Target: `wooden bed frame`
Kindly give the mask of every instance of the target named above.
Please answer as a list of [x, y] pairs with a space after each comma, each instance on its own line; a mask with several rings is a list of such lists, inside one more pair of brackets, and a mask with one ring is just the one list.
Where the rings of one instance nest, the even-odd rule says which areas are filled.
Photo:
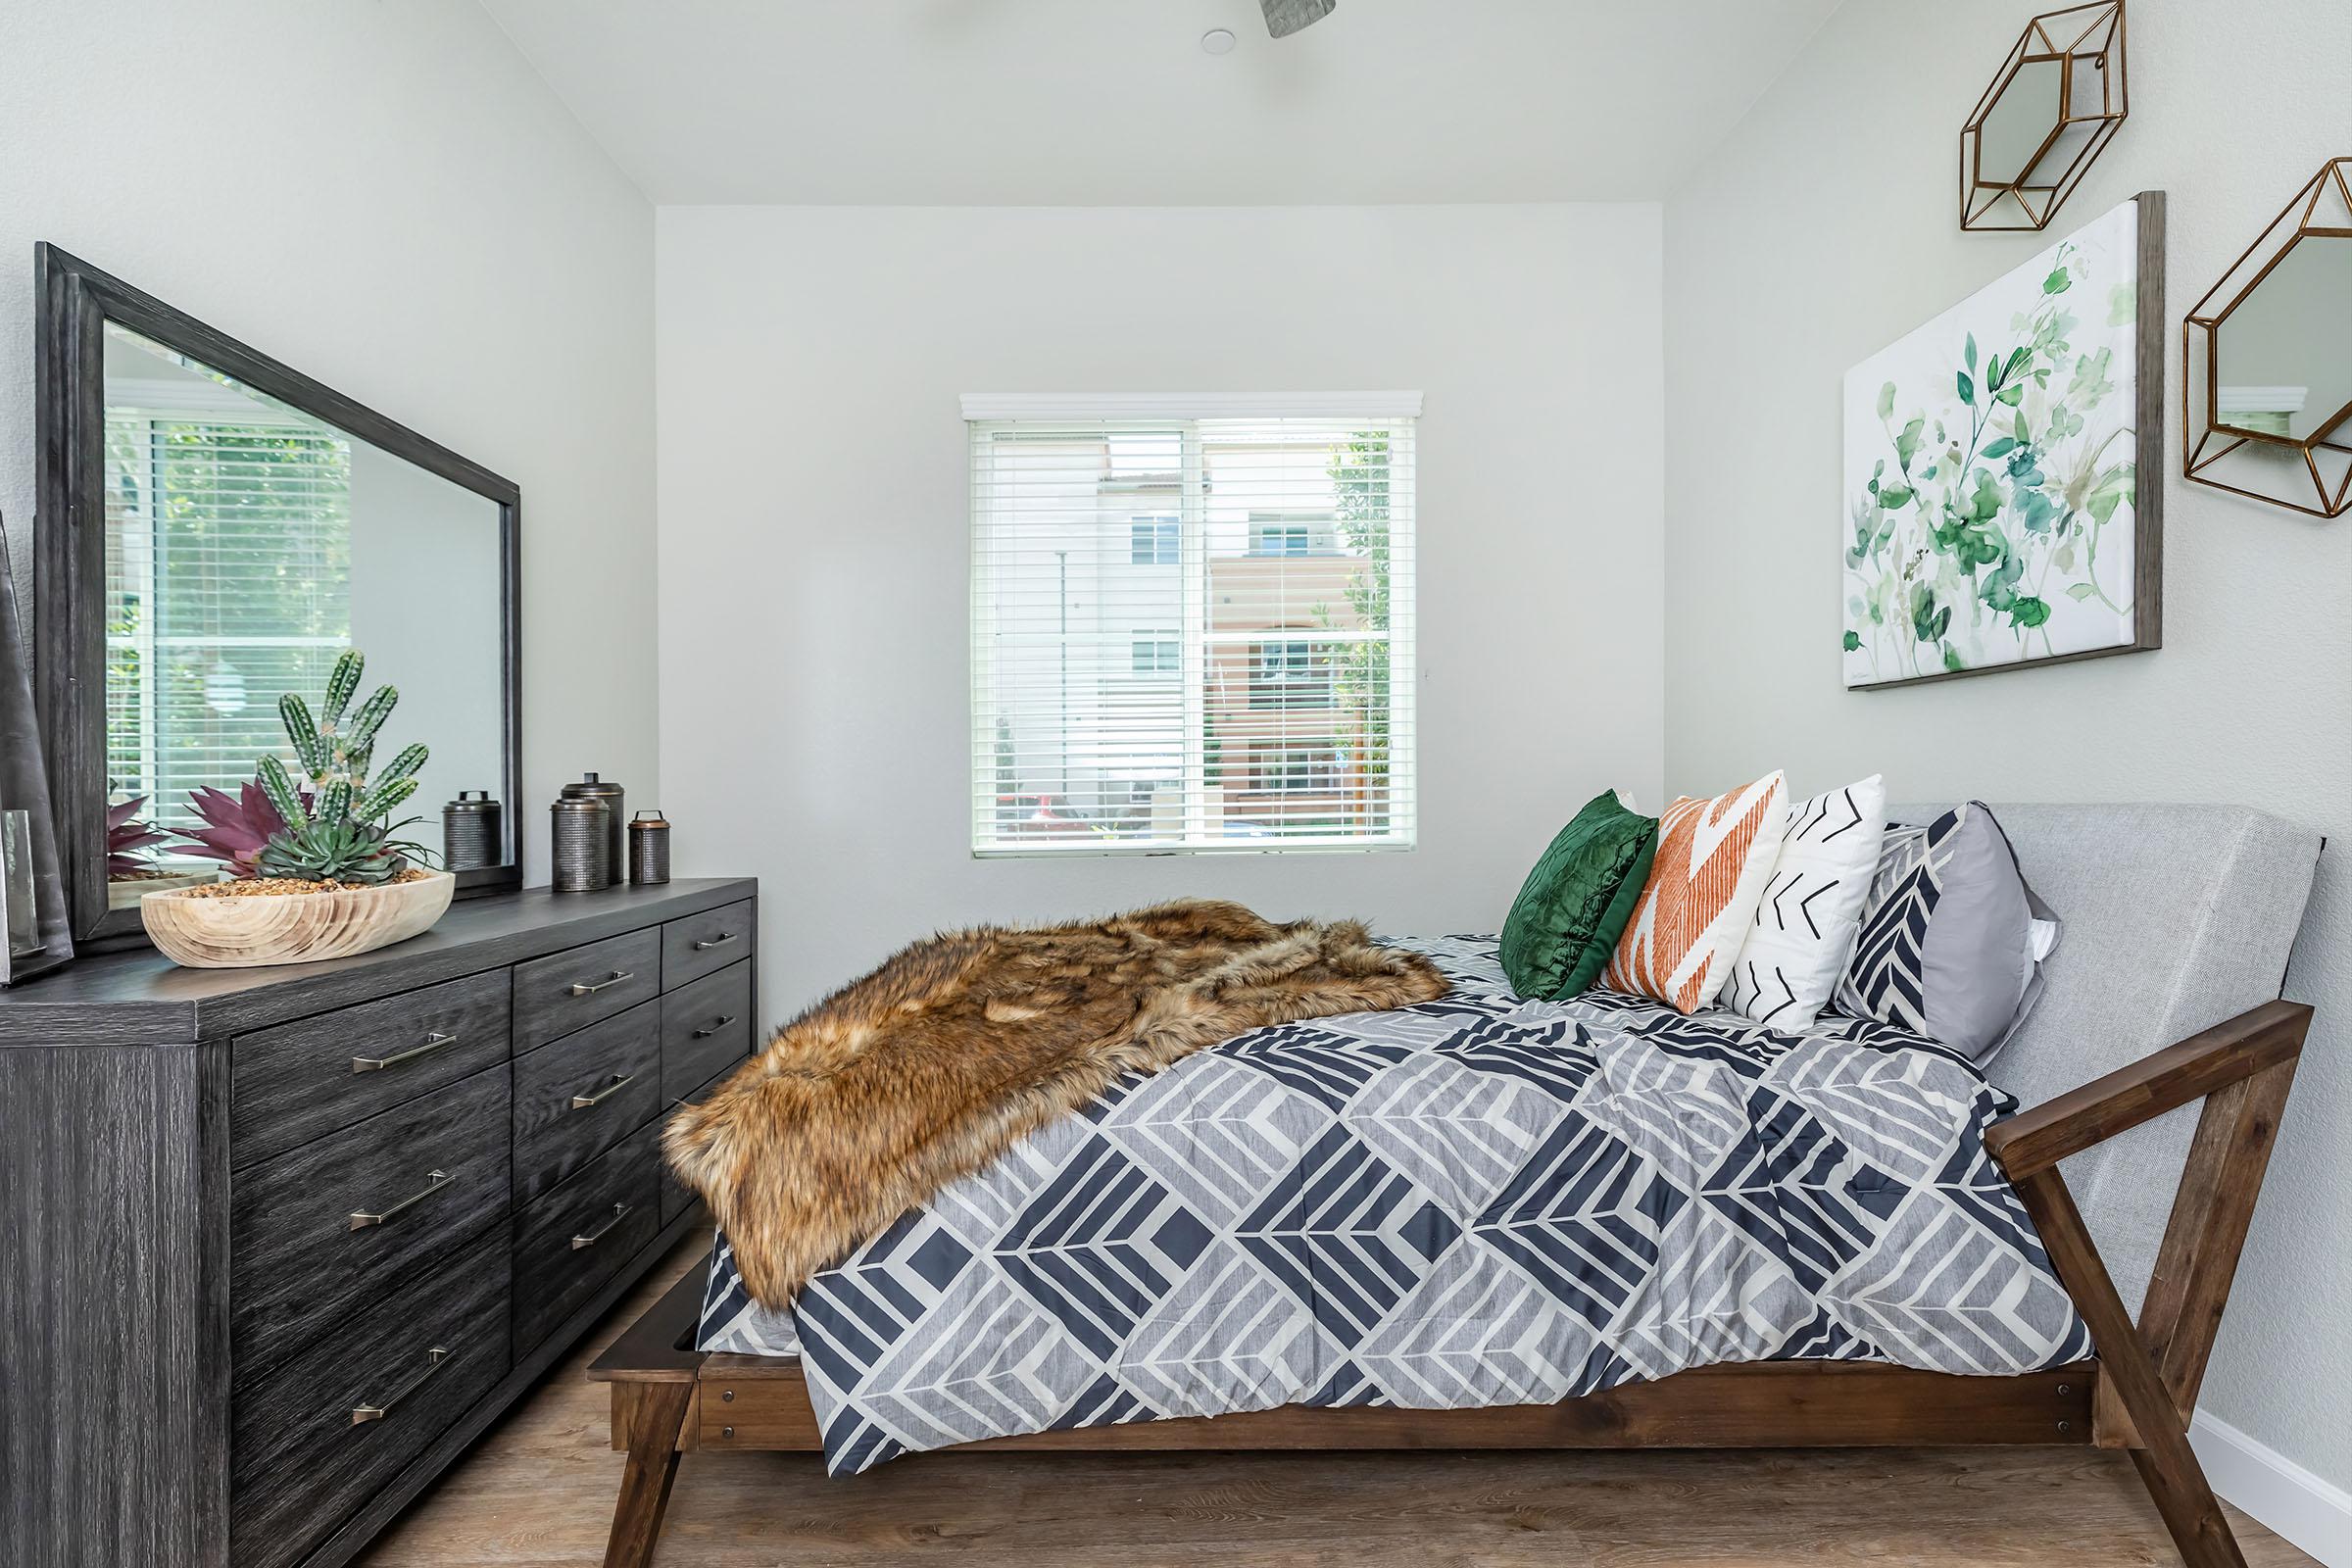
[[[2276, 1001], [1988, 1128], [1985, 1146], [2016, 1187], [2100, 1351], [2096, 1360], [2012, 1377], [1968, 1377], [1858, 1362], [1771, 1362], [1702, 1367], [1552, 1404], [1455, 1410], [1293, 1407], [1002, 1438], [962, 1446], [998, 1450], [1460, 1449], [2087, 1445], [2128, 1449], [2188, 1568], [2244, 1568], [2237, 1544], [2187, 1440], [2187, 1428], [2311, 1017], [2310, 1006]], [[690, 1271], [594, 1363], [589, 1376], [612, 1385], [612, 1445], [628, 1454], [606, 1558], [607, 1568], [645, 1568], [650, 1563], [681, 1451], [820, 1450], [820, 1439], [799, 1361], [692, 1349], [707, 1271]], [[2120, 1133], [2199, 1099], [2205, 1103], [2137, 1324], [2124, 1306], [2057, 1165]]]

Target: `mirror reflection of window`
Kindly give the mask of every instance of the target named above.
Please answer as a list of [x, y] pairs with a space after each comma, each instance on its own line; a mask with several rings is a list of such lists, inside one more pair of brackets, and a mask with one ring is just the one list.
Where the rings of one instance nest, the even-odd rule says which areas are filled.
[[[505, 793], [500, 508], [492, 501], [111, 322], [104, 344], [105, 616], [108, 807], [136, 803], [133, 819], [167, 831], [200, 826], [189, 797], [203, 787], [235, 795], [265, 755], [290, 756], [276, 705], [290, 691], [318, 707], [328, 670], [346, 647], [368, 655], [368, 685], [393, 684], [402, 697], [385, 739], [397, 748], [420, 740], [432, 751], [403, 837], [440, 851], [439, 805], [464, 788]], [[215, 866], [169, 844], [142, 847], [135, 874], [110, 881], [110, 906], [125, 906], [171, 880], [212, 880]]]
[[110, 804], [140, 799], [139, 819], [164, 829], [195, 825], [187, 796], [202, 785], [235, 791], [264, 753], [284, 749], [275, 699], [281, 692], [319, 690], [334, 660], [352, 641], [351, 520], [353, 442], [307, 415], [248, 392], [135, 335], [110, 324], [105, 348], [106, 644]]

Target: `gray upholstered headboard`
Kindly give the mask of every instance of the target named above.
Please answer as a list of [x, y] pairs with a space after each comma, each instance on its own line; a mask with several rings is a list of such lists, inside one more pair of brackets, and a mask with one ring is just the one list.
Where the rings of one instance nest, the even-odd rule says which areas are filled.
[[[1986, 1069], [1992, 1080], [2030, 1106], [2278, 997], [2304, 913], [2322, 845], [2320, 835], [2253, 809], [2216, 805], [2013, 806], [1987, 802], [2016, 850], [2024, 876], [2064, 923], [2060, 945], [2043, 966], [2045, 990], [2026, 1023]], [[2065, 1163], [2063, 1169], [2125, 1301], [2135, 1310], [2148, 1282], [2198, 1113], [2192, 1104]], [[1931, 821], [1944, 807], [1901, 806], [1889, 808], [1893, 821]]]

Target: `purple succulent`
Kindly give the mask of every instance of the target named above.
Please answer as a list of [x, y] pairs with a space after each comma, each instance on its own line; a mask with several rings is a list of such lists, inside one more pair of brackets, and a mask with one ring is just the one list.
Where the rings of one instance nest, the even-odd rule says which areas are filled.
[[287, 825], [258, 781], [247, 780], [234, 798], [219, 788], [201, 787], [190, 793], [190, 807], [208, 825], [196, 830], [182, 830], [179, 836], [190, 843], [187, 855], [222, 860], [231, 878], [244, 879], [258, 876], [257, 863], [264, 847]]
[[148, 869], [148, 857], [137, 853], [170, 841], [170, 835], [153, 829], [146, 823], [135, 819], [138, 809], [146, 801], [147, 797], [137, 797], [109, 808], [107, 814], [107, 873], [110, 879], [136, 875]]

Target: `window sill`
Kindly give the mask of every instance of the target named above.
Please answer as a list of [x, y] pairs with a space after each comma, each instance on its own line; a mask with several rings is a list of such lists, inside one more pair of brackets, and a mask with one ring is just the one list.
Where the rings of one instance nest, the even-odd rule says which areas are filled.
[[1187, 845], [1080, 842], [974, 846], [970, 858], [977, 859], [1298, 855], [1329, 855], [1409, 853], [1418, 847], [1411, 836], [1370, 840], [1278, 842], [1266, 839], [1243, 839]]

